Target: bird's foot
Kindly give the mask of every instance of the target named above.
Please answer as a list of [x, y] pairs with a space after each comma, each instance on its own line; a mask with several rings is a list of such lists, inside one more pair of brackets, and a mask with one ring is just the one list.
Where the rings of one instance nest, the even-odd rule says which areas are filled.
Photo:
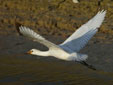
[[89, 64], [84, 61], [80, 62], [80, 63], [86, 66], [91, 69], [95, 70], [97, 69], [93, 66]]

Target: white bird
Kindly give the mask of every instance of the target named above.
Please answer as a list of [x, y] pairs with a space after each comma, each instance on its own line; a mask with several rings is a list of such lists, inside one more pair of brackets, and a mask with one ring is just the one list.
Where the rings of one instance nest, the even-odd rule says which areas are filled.
[[85, 62], [88, 57], [88, 55], [84, 54], [78, 53], [96, 33], [98, 30], [98, 29], [101, 25], [103, 21], [106, 14], [106, 11], [102, 10], [103, 11], [100, 11], [91, 19], [85, 24], [83, 25], [78, 29], [67, 39], [62, 43], [59, 45], [57, 45], [47, 40], [43, 37], [38, 34], [32, 30], [26, 27], [22, 26], [19, 27], [19, 30], [22, 35], [23, 33], [23, 35], [33, 39], [33, 40], [38, 42], [48, 47], [50, 49], [47, 51], [41, 51], [37, 49], [32, 49], [29, 51], [28, 52], [29, 54], [41, 56], [53, 56], [59, 59], [65, 60], [68, 61], [77, 61], [82, 62], [82, 60], [84, 64], [87, 65], [89, 64], [85, 63]]
[[75, 3], [79, 3], [79, 1], [77, 0], [72, 0], [74, 4]]

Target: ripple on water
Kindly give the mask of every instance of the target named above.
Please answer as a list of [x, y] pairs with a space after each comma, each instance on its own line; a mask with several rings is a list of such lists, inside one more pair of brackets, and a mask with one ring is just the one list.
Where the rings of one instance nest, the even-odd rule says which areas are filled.
[[28, 84], [51, 84], [55, 85], [70, 84], [82, 84], [86, 85], [93, 84], [103, 84], [110, 85], [112, 83], [113, 73], [102, 72], [97, 70], [98, 71], [94, 71], [90, 69], [89, 69], [82, 65], [77, 63], [72, 62], [68, 62], [59, 60], [52, 58], [54, 59], [48, 58], [39, 59], [33, 58], [26, 58], [18, 57], [21, 55], [13, 56], [8, 56], [0, 55], [3, 57], [0, 57], [0, 83], [8, 84], [6, 83], [15, 84], [23, 84], [21, 83]]

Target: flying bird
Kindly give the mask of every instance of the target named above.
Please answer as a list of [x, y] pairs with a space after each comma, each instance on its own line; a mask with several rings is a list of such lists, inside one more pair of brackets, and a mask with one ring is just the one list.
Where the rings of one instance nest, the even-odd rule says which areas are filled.
[[98, 29], [101, 25], [103, 21], [106, 14], [106, 11], [102, 10], [103, 11], [100, 11], [91, 19], [86, 23], [84, 24], [78, 29], [68, 38], [62, 43], [58, 45], [55, 44], [47, 40], [43, 37], [38, 34], [29, 28], [24, 26], [20, 26], [19, 29], [20, 33], [25, 36], [30, 38], [34, 41], [38, 42], [48, 47], [50, 49], [47, 51], [41, 51], [37, 49], [32, 49], [26, 53], [28, 53], [33, 55], [44, 56], [52, 56], [57, 58], [60, 59], [68, 61], [77, 61], [85, 65], [90, 68], [94, 69], [95, 71], [95, 68], [91, 65], [90, 65], [85, 62], [88, 57], [88, 55], [86, 54], [82, 54], [78, 52], [88, 43], [88, 41], [95, 35], [98, 30]]

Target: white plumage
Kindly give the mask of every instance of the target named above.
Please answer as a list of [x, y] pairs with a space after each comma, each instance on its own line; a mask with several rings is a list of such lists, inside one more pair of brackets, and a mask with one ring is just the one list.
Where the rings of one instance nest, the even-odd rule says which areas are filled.
[[80, 27], [80, 28], [75, 31], [77, 32], [75, 32], [66, 40], [61, 44], [59, 45], [62, 47], [66, 50], [68, 50], [70, 48], [71, 49], [71, 53], [74, 52], [79, 52], [87, 43], [93, 36], [98, 30], [98, 29], [102, 23], [104, 19], [106, 12], [107, 11], [101, 10], [103, 11], [99, 12], [91, 19], [85, 24]]
[[78, 29], [66, 40], [61, 44], [60, 45], [56, 45], [53, 43], [47, 40], [32, 30], [26, 27], [21, 26], [19, 27], [21, 35], [22, 33], [23, 35], [33, 39], [33, 40], [45, 45], [46, 46], [50, 49], [47, 51], [42, 51], [35, 49], [30, 50], [29, 53], [34, 55], [45, 56], [53, 56], [57, 58], [69, 61], [84, 61], [86, 60], [88, 56], [86, 54], [82, 54], [78, 53], [87, 43], [93, 36], [98, 30], [98, 29], [101, 25], [103, 21], [106, 14], [106, 11], [102, 10], [103, 11], [100, 11], [91, 19], [85, 24], [83, 25]]
[[77, 0], [72, 0], [74, 4], [75, 3], [79, 3], [79, 1]]

